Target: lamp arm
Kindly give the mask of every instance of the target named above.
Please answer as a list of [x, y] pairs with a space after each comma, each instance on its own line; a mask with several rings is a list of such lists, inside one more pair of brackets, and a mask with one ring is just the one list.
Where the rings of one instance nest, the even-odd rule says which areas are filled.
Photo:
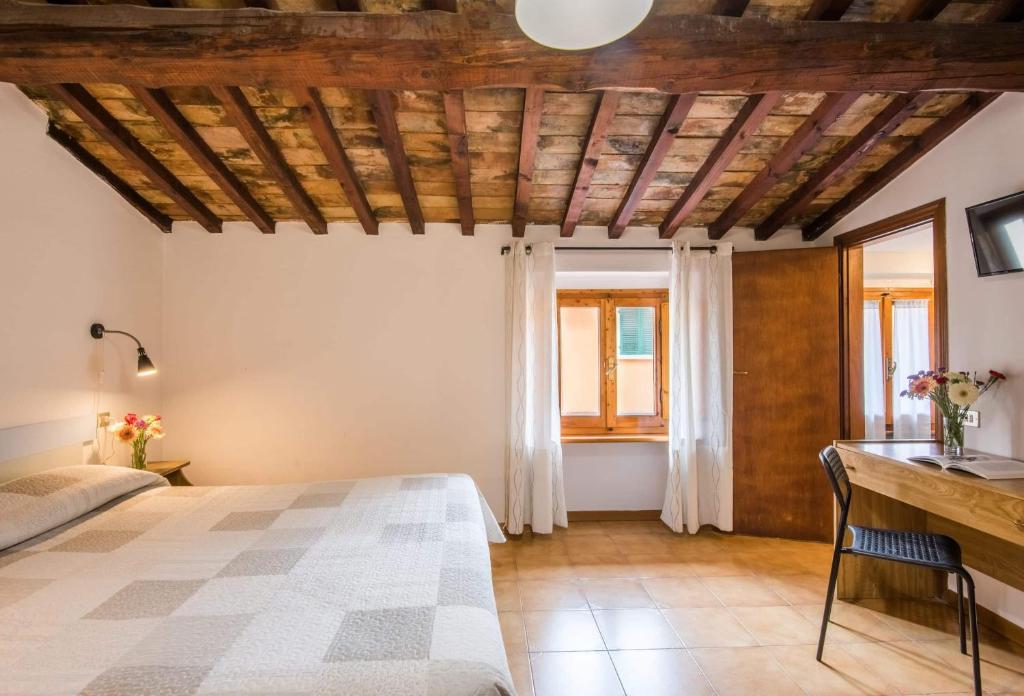
[[90, 328], [90, 334], [97, 339], [102, 338], [105, 333], [118, 334], [127, 336], [133, 340], [136, 343], [139, 350], [144, 352], [144, 349], [139, 339], [138, 339], [133, 335], [125, 331], [107, 329], [101, 324], [93, 324]]

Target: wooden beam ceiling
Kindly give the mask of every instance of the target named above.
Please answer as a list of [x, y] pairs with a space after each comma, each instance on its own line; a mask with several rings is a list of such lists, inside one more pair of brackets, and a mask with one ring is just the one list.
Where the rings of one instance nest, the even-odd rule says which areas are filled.
[[367, 92], [366, 96], [371, 108], [378, 133], [381, 139], [412, 230], [413, 234], [425, 234], [425, 222], [420, 206], [408, 160], [397, 123], [391, 93], [383, 90], [373, 90]]
[[221, 10], [144, 8], [129, 5], [55, 6], [0, 0], [0, 80], [26, 85], [78, 82], [130, 83], [143, 86], [253, 84], [288, 87], [299, 85], [386, 89], [443, 90], [512, 85], [579, 91], [606, 88], [681, 91], [916, 91], [929, 90], [1024, 91], [1024, 26], [1016, 24], [833, 22], [778, 22], [759, 19], [696, 15], [667, 16], [643, 24], [627, 40], [589, 51], [561, 52], [544, 48], [524, 37], [511, 15], [430, 12], [396, 16], [349, 13], [291, 13], [249, 9]]
[[544, 90], [531, 88], [526, 90], [523, 106], [519, 156], [512, 227], [514, 237], [523, 237], [528, 219], [539, 133], [544, 101]]
[[560, 231], [561, 237], [571, 237], [577, 225], [590, 189], [592, 179], [607, 139], [609, 127], [615, 117], [620, 100], [620, 93], [607, 91], [601, 94], [591, 122], [582, 156], [572, 188], [570, 198]]
[[163, 91], [138, 87], [131, 90], [135, 97], [175, 140], [192, 159], [248, 217], [263, 233], [273, 234], [275, 230], [274, 220], [262, 207], [237, 177], [206, 143]]
[[286, 162], [277, 145], [267, 132], [259, 117], [247, 100], [242, 90], [235, 86], [219, 87], [214, 86], [211, 90], [224, 109], [233, 126], [239, 131], [253, 152], [276, 182], [296, 211], [316, 234], [327, 234], [326, 222], [315, 204], [303, 188], [296, 175]]
[[354, 167], [346, 153], [330, 116], [317, 90], [307, 87], [294, 89], [293, 93], [298, 104], [305, 114], [311, 131], [339, 183], [364, 230], [368, 234], [378, 234], [378, 223], [368, 202]]
[[924, 21], [934, 19], [949, 4], [950, 0], [904, 0], [904, 3], [893, 20], [897, 22], [918, 21]]
[[471, 178], [464, 97], [461, 92], [445, 92], [443, 99], [453, 173], [455, 178], [456, 197], [458, 201], [460, 225], [464, 235], [474, 235], [475, 223], [472, 199]]
[[770, 92], [765, 94], [753, 95], [748, 98], [738, 114], [694, 176], [682, 195], [666, 216], [659, 228], [659, 233], [662, 238], [672, 238], [684, 220], [694, 211], [717, 180], [744, 146], [753, 136], [761, 124], [782, 98], [782, 92]]
[[53, 85], [49, 89], [59, 98], [80, 118], [121, 155], [141, 172], [161, 191], [172, 200], [208, 231], [212, 233], [221, 233], [221, 220], [165, 167], [158, 159], [93, 97], [83, 86], [74, 84]]

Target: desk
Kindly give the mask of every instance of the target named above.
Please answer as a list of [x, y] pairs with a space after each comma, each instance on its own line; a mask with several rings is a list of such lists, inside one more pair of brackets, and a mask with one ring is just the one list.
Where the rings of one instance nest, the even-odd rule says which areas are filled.
[[[927, 442], [881, 442], [839, 441], [836, 446], [854, 487], [849, 523], [867, 526], [941, 533], [953, 537], [962, 545], [964, 564], [1024, 591], [1024, 479], [989, 481], [963, 472], [945, 471], [936, 466], [908, 461], [909, 456], [941, 453], [941, 444]], [[841, 599], [890, 598], [945, 598], [946, 574], [906, 565], [846, 556], [842, 561], [836, 595]]]
[[151, 472], [165, 477], [172, 486], [193, 486], [187, 478], [183, 470], [185, 467], [189, 466], [190, 461], [186, 460], [168, 460], [166, 461], [155, 461], [147, 463], [147, 470]]

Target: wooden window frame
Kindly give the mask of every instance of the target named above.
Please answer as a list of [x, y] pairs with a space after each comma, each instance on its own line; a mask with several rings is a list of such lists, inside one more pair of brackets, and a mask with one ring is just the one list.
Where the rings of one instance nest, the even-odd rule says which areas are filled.
[[[666, 439], [668, 432], [668, 383], [669, 379], [668, 352], [668, 289], [639, 289], [635, 290], [559, 290], [557, 294], [559, 355], [559, 395], [561, 391], [561, 308], [566, 307], [597, 307], [600, 312], [599, 330], [601, 383], [600, 388], [601, 414], [596, 416], [561, 416], [562, 434], [566, 441], [600, 442], [604, 439], [612, 441], [637, 441]], [[617, 372], [616, 311], [617, 307], [652, 307], [655, 311], [655, 386], [657, 413], [650, 416], [620, 416], [616, 415], [617, 395]]]

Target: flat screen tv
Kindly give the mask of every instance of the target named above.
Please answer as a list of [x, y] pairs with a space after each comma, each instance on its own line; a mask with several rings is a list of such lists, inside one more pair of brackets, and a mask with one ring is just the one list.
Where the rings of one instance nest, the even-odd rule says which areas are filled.
[[966, 209], [967, 216], [977, 269], [979, 276], [987, 276], [1024, 271], [1024, 191], [1012, 195], [973, 206]]

